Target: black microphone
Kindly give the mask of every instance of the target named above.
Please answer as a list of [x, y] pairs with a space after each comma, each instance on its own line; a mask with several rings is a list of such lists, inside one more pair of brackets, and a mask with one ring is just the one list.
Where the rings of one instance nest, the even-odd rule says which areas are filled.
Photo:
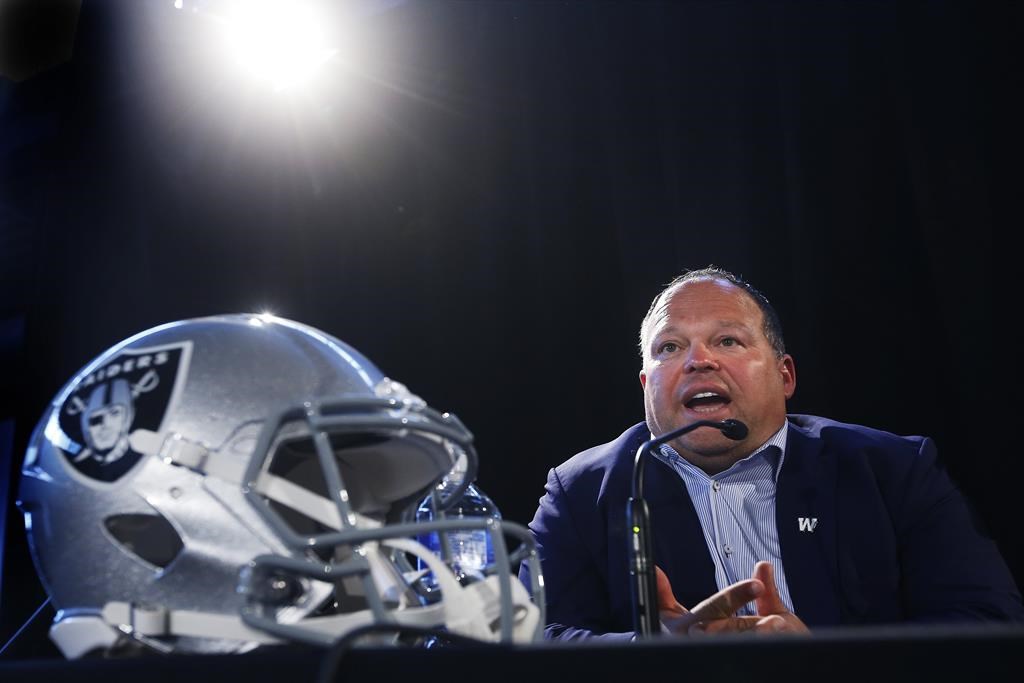
[[626, 506], [627, 520], [627, 548], [633, 608], [633, 626], [638, 637], [648, 637], [655, 632], [655, 624], [659, 623], [655, 569], [650, 541], [650, 517], [648, 507], [642, 496], [643, 480], [643, 469], [646, 455], [659, 446], [703, 426], [713, 427], [720, 430], [727, 438], [738, 441], [744, 439], [749, 431], [745, 423], [732, 419], [720, 421], [701, 420], [680, 428], [648, 441], [639, 447], [635, 456], [631, 494]]

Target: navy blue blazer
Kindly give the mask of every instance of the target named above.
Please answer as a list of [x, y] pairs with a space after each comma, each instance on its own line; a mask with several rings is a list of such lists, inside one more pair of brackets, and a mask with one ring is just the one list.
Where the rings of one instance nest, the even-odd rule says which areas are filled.
[[[907, 622], [945, 622], [979, 620], [1024, 621], [1024, 608], [1018, 588], [995, 544], [979, 527], [970, 507], [938, 461], [934, 441], [921, 436], [903, 436], [808, 415], [789, 415], [786, 456], [777, 483], [776, 519], [784, 570], [796, 614], [810, 627]], [[634, 455], [650, 434], [643, 422], [630, 428], [614, 441], [583, 451], [549, 472], [546, 489], [530, 527], [540, 550], [547, 606], [547, 637], [565, 639], [588, 637], [628, 640], [632, 635], [632, 607], [626, 553], [625, 506], [630, 494]], [[683, 481], [670, 467], [653, 458], [645, 464], [643, 493], [650, 510], [655, 563], [664, 570], [680, 603], [690, 608], [717, 591], [713, 566], [698, 518]], [[800, 517], [818, 519], [813, 532], [799, 530]], [[525, 563], [520, 576], [530, 586]]]

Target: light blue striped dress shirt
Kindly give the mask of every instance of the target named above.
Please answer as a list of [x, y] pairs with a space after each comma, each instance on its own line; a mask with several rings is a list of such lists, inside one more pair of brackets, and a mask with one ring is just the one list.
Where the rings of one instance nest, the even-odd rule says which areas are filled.
[[[700, 521], [708, 548], [715, 565], [716, 582], [719, 589], [752, 576], [756, 561], [767, 560], [773, 564], [776, 584], [782, 601], [792, 611], [793, 607], [782, 566], [778, 533], [775, 516], [775, 497], [778, 474], [781, 470], [785, 452], [787, 431], [785, 425], [755, 452], [722, 472], [710, 477], [702, 470], [688, 462], [667, 444], [654, 452], [655, 457], [669, 465], [684, 481]], [[737, 613], [743, 615], [756, 615], [756, 609], [751, 602]]]

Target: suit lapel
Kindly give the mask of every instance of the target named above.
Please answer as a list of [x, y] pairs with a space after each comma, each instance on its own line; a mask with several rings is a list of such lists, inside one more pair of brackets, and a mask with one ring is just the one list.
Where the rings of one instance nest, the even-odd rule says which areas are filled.
[[822, 452], [822, 442], [790, 423], [785, 457], [778, 481], [776, 500], [776, 521], [785, 576], [796, 614], [808, 625], [833, 625], [839, 623], [840, 611], [836, 581], [836, 519], [835, 505], [837, 478], [836, 460]]
[[667, 465], [652, 457], [647, 464], [644, 496], [648, 503], [650, 511], [655, 560], [656, 564], [664, 570], [669, 579], [676, 597], [685, 607], [690, 608], [717, 591], [714, 568], [697, 514], [682, 479]]

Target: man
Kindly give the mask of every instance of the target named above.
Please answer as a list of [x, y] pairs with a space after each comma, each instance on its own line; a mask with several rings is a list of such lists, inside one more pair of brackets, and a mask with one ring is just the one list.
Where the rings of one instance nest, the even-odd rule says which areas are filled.
[[101, 384], [91, 392], [86, 409], [81, 414], [82, 431], [87, 447], [77, 456], [76, 461], [91, 458], [104, 465], [115, 462], [125, 455], [130, 448], [128, 433], [134, 414], [132, 391], [127, 381], [123, 379], [115, 379], [110, 382]]
[[786, 415], [786, 403], [796, 388], [795, 364], [785, 350], [779, 317], [761, 292], [728, 271], [712, 267], [683, 273], [655, 298], [640, 328], [646, 420], [612, 442], [584, 451], [552, 470], [531, 529], [539, 544], [545, 581], [549, 638], [599, 637], [611, 640], [632, 639], [632, 606], [626, 549], [625, 506], [630, 495], [634, 456], [643, 442], [700, 420], [738, 420], [747, 426], [747, 436], [733, 441], [714, 427], [700, 427], [664, 445], [645, 466], [644, 497], [650, 509], [662, 630], [678, 633], [748, 630], [806, 632], [811, 628], [836, 625], [981, 620], [1024, 620], [1020, 594], [993, 541], [977, 529], [967, 504], [938, 463], [933, 440], [921, 436], [906, 437], [808, 415]]

